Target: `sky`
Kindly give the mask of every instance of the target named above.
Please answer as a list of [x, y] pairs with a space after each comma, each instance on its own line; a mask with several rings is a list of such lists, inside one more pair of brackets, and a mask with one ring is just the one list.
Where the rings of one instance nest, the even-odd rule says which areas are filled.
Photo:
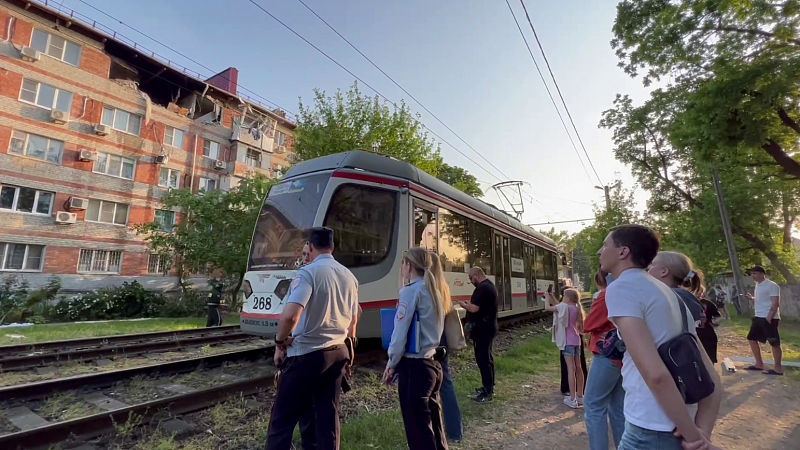
[[[524, 224], [593, 218], [593, 203], [603, 202], [603, 194], [579, 145], [579, 151], [590, 176], [583, 169], [519, 33], [505, 0], [303, 0], [498, 169], [493, 168], [403, 93], [296, 0], [254, 0], [395, 103], [404, 99], [413, 111], [422, 113], [422, 122], [458, 149], [442, 143], [441, 150], [446, 163], [463, 167], [477, 177], [486, 193], [484, 200], [499, 206], [501, 201], [490, 186], [500, 181], [524, 180]], [[291, 112], [297, 112], [299, 98], [309, 104], [315, 87], [330, 93], [348, 89], [355, 81], [353, 77], [246, 0], [63, 0], [63, 6], [77, 11], [173, 61], [207, 76], [231, 66], [239, 69], [239, 84]], [[639, 80], [629, 78], [617, 65], [618, 61], [610, 46], [616, 3], [610, 0], [526, 1], [528, 11], [587, 152], [603, 183], [610, 185], [618, 178], [630, 190], [635, 184], [629, 168], [614, 159], [611, 132], [597, 127], [603, 111], [610, 108], [616, 93], [630, 94], [636, 103], [644, 101], [648, 93]], [[560, 103], [518, 0], [509, 0], [560, 108]], [[148, 35], [210, 68], [212, 72], [144, 37]], [[554, 225], [557, 230], [578, 231], [590, 221]], [[642, 210], [648, 194], [637, 188], [637, 207]], [[87, 5], [93, 6], [124, 23], [120, 24]], [[363, 93], [374, 94], [368, 87], [361, 85]], [[536, 229], [549, 229], [551, 225], [536, 225]]]

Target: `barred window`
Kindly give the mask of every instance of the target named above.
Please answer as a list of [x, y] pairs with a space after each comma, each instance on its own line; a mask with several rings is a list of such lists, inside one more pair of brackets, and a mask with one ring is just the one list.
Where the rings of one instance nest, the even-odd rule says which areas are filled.
[[148, 274], [165, 274], [169, 271], [170, 265], [170, 259], [168, 255], [154, 254], [150, 254], [148, 260]]
[[97, 250], [87, 249], [81, 249], [78, 264], [78, 272], [83, 273], [119, 273], [121, 269], [122, 251], [116, 251]]

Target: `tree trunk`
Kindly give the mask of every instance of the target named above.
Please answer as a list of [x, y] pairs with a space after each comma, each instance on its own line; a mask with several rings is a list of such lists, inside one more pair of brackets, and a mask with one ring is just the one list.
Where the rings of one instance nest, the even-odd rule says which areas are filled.
[[795, 217], [791, 214], [790, 209], [788, 203], [787, 194], [784, 194], [783, 197], [782, 209], [783, 223], [783, 250], [787, 252], [791, 250], [792, 246], [792, 231], [794, 224]]
[[242, 272], [239, 276], [239, 278], [237, 283], [233, 290], [232, 295], [233, 304], [237, 306], [238, 308], [238, 297], [238, 293], [240, 290], [244, 280], [244, 272]]
[[747, 241], [757, 250], [767, 257], [772, 265], [777, 269], [789, 284], [800, 284], [800, 282], [779, 257], [776, 253], [771, 250], [768, 245], [756, 236], [749, 232], [737, 226], [736, 224], [732, 224], [732, 230], [733, 232]]

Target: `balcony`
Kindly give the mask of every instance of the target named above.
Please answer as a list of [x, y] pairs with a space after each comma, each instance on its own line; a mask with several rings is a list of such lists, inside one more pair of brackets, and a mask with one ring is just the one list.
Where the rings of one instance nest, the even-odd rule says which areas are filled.
[[272, 173], [269, 167], [269, 158], [263, 158], [259, 159], [248, 157], [241, 157], [231, 163], [233, 167], [230, 171], [234, 176], [241, 178], [248, 178], [252, 177], [256, 174], [262, 174], [270, 178], [272, 177]]

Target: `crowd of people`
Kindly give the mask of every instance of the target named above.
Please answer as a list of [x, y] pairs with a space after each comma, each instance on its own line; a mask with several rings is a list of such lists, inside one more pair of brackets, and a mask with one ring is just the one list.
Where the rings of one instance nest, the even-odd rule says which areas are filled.
[[[724, 313], [719, 304], [719, 286], [712, 292], [716, 298], [706, 295], [703, 275], [684, 254], [659, 250], [659, 239], [651, 229], [637, 224], [612, 228], [598, 253], [601, 265], [594, 280], [599, 290], [586, 316], [578, 289], [564, 289], [559, 300], [550, 287], [543, 298], [546, 310], [553, 313], [553, 340], [562, 355], [564, 404], [571, 409], [583, 408], [590, 449], [609, 449], [609, 431], [616, 449], [662, 449], [713, 450], [712, 435], [723, 394], [717, 370], [717, 328]], [[348, 387], [359, 313], [356, 277], [333, 258], [333, 230], [314, 227], [304, 250], [304, 265], [292, 283], [277, 330], [275, 360], [281, 374], [270, 420], [266, 449], [289, 450], [295, 426], [299, 425], [302, 449], [339, 449], [339, 394]], [[417, 246], [403, 253], [400, 290], [382, 383], [396, 386], [409, 449], [448, 449], [448, 443], [463, 439], [463, 427], [458, 400], [448, 366], [448, 349], [458, 348], [464, 337], [437, 254]], [[471, 267], [468, 276], [475, 288], [470, 302], [457, 302], [467, 313], [466, 334], [470, 337], [482, 382], [471, 399], [479, 403], [492, 402], [495, 385], [493, 342], [497, 334], [497, 289], [481, 268]], [[779, 333], [780, 297], [778, 286], [765, 278], [765, 270], [758, 266], [750, 270], [755, 280], [755, 314], [748, 337], [756, 362], [748, 368], [769, 375], [782, 375]], [[776, 362], [772, 369], [765, 369], [758, 344], [767, 342], [771, 345]], [[584, 350], [587, 345], [592, 357], [588, 372]]]

